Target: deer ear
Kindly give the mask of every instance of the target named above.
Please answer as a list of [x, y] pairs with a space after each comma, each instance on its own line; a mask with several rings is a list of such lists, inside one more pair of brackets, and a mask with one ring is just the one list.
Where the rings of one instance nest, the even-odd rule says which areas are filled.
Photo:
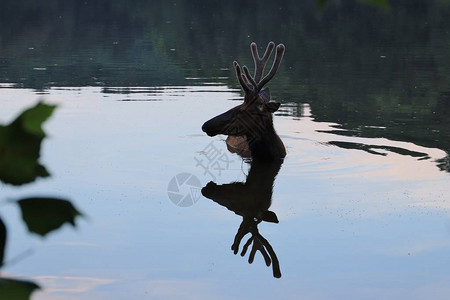
[[279, 223], [278, 219], [275, 213], [271, 211], [264, 211], [263, 213], [262, 211], [261, 219], [264, 221], [274, 223]]
[[264, 88], [259, 92], [259, 96], [263, 99], [265, 103], [268, 103], [270, 100], [270, 91], [268, 87], [265, 88]]
[[265, 105], [269, 112], [270, 111], [272, 113], [276, 112], [279, 108], [280, 107], [280, 103], [272, 102], [268, 102], [270, 103], [266, 103]]

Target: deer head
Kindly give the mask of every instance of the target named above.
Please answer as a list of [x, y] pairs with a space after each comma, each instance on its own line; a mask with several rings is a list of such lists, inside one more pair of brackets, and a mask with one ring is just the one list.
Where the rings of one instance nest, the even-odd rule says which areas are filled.
[[242, 248], [241, 256], [245, 255], [250, 245], [252, 245], [248, 261], [252, 263], [258, 250], [262, 255], [267, 266], [272, 265], [273, 276], [277, 278], [281, 277], [280, 265], [274, 250], [268, 241], [258, 231], [258, 224], [263, 221], [274, 223], [278, 223], [278, 219], [275, 213], [269, 210], [271, 204], [274, 180], [280, 169], [282, 161], [278, 160], [273, 162], [266, 162], [252, 161], [250, 170], [245, 183], [241, 182], [235, 182], [228, 184], [217, 185], [215, 182], [209, 182], [201, 191], [204, 196], [225, 207], [234, 212], [238, 215], [242, 216], [242, 221], [238, 230], [231, 248], [235, 255], [238, 253], [240, 244], [245, 235], [250, 234], [249, 238]]
[[270, 94], [269, 89], [264, 87], [275, 75], [281, 62], [285, 49], [284, 44], [279, 44], [276, 48], [276, 54], [271, 68], [268, 74], [264, 76], [264, 70], [269, 58], [275, 47], [274, 43], [270, 41], [262, 58], [259, 57], [256, 43], [251, 43], [251, 50], [255, 66], [255, 71], [253, 77], [246, 66], [240, 67], [238, 63], [234, 60], [234, 66], [238, 80], [244, 92], [244, 102], [241, 104], [213, 118], [203, 124], [202, 130], [210, 136], [221, 134], [232, 136], [245, 136], [253, 158], [263, 160], [271, 160], [285, 157], [286, 153], [283, 143], [276, 133], [273, 124], [272, 113], [278, 110], [280, 103], [270, 102]]

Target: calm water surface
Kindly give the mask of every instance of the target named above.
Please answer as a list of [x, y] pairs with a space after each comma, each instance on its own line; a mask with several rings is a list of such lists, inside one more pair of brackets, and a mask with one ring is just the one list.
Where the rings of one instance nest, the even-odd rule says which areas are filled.
[[[445, 156], [445, 151], [382, 138], [374, 139], [337, 136], [331, 132], [337, 124], [313, 121], [308, 104], [303, 104], [300, 118], [280, 116], [275, 118], [275, 125], [287, 147], [288, 155], [276, 179], [271, 209], [279, 216], [280, 224], [260, 224], [260, 231], [271, 243], [280, 260], [282, 279], [275, 279], [259, 255], [251, 266], [242, 257], [232, 255], [230, 247], [241, 221], [240, 217], [204, 197], [190, 207], [178, 207], [168, 199], [168, 182], [177, 174], [187, 172], [197, 177], [203, 186], [211, 180], [221, 183], [244, 181], [248, 168], [238, 156], [227, 153], [223, 138], [210, 138], [200, 132], [200, 126], [205, 118], [235, 105], [239, 92], [222, 86], [139, 88], [132, 95], [106, 94], [96, 87], [51, 89], [45, 96], [46, 102], [59, 104], [59, 109], [46, 127], [51, 137], [44, 144], [42, 161], [55, 176], [48, 180], [40, 180], [23, 189], [2, 186], [2, 195], [12, 198], [31, 195], [56, 195], [70, 198], [88, 217], [80, 222], [77, 230], [65, 228], [43, 240], [29, 237], [14, 207], [4, 206], [4, 215], [11, 232], [8, 252], [11, 258], [25, 253], [24, 258], [6, 268], [6, 273], [36, 280], [45, 288], [34, 299], [122, 299], [127, 297], [186, 298], [273, 298], [280, 294], [287, 298], [382, 297], [424, 297], [431, 294], [446, 295], [449, 276], [447, 260], [450, 249], [450, 222], [448, 211], [450, 177], [436, 166], [435, 160]], [[3, 88], [1, 94], [3, 122], [34, 102], [37, 96], [30, 90]], [[195, 161], [211, 143], [227, 156], [229, 164], [225, 171], [206, 173]], [[385, 147], [373, 149], [382, 155], [329, 145], [330, 140]], [[389, 151], [389, 147], [422, 153], [430, 158], [424, 159]]]
[[[183, 3], [125, 5], [118, 1], [102, 5], [69, 3], [43, 6], [18, 5], [2, 4], [0, 67], [0, 124], [4, 124], [39, 100], [59, 106], [45, 127], [49, 137], [44, 141], [41, 161], [53, 176], [19, 188], [0, 184], [1, 215], [8, 227], [7, 265], [1, 270], [5, 275], [37, 281], [43, 289], [33, 295], [33, 299], [446, 299], [450, 291], [450, 202], [449, 189], [450, 37], [448, 33], [448, 5], [443, 1], [394, 2], [389, 12], [351, 2], [344, 4], [331, 3], [322, 14], [315, 6], [290, 2], [270, 4], [277, 27], [262, 30], [267, 19], [258, 5], [256, 12], [233, 8], [235, 0], [215, 8], [200, 0], [191, 5]], [[271, 40], [286, 43], [287, 51], [279, 73], [270, 85], [274, 99], [283, 103], [274, 117], [274, 125], [289, 152], [274, 182], [271, 210], [278, 216], [279, 224], [262, 222], [258, 232], [269, 241], [279, 260], [282, 277], [276, 280], [259, 252], [251, 265], [247, 256], [234, 255], [230, 248], [243, 218], [201, 195], [200, 189], [211, 181], [221, 184], [245, 182], [250, 166], [239, 157], [227, 151], [223, 136], [210, 138], [200, 130], [203, 122], [243, 101], [230, 66], [234, 58], [248, 64], [251, 58], [248, 44], [254, 40], [262, 45]], [[6, 200], [34, 195], [51, 195], [70, 199], [87, 216], [79, 221], [76, 231], [67, 226], [43, 239], [28, 234], [17, 209]], [[183, 208], [169, 200], [172, 179], [185, 172], [199, 180], [193, 187], [181, 186], [179, 195], [191, 195], [196, 202]], [[212, 148], [220, 157], [215, 168], [206, 169], [199, 163]], [[241, 17], [244, 12], [254, 14], [257, 26]], [[25, 16], [19, 21], [12, 17], [12, 12]]]

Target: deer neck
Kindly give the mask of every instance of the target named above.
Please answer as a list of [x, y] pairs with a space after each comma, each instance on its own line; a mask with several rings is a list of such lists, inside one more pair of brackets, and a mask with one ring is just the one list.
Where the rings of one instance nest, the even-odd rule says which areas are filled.
[[256, 161], [252, 161], [250, 169], [245, 185], [250, 187], [254, 187], [259, 189], [263, 189], [272, 190], [275, 178], [280, 170], [283, 160], [280, 159], [275, 161], [267, 162]]
[[285, 147], [277, 133], [276, 134], [272, 121], [269, 124], [265, 126], [264, 131], [258, 136], [250, 134], [247, 135], [247, 142], [251, 151], [252, 159], [262, 161], [269, 161], [283, 159], [286, 155]]
[[256, 161], [252, 161], [250, 170], [246, 180], [245, 185], [249, 194], [254, 200], [258, 211], [262, 211], [266, 210], [270, 207], [271, 203], [272, 196], [274, 183], [276, 177], [280, 169], [282, 164], [282, 160], [276, 160], [278, 161], [264, 162]]

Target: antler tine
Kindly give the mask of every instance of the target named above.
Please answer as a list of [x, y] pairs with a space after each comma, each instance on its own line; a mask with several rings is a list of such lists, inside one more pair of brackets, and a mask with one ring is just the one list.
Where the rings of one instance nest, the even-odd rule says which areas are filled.
[[261, 253], [267, 266], [272, 265], [273, 276], [277, 278], [281, 277], [280, 265], [277, 257], [275, 252], [269, 242], [258, 232], [257, 224], [251, 219], [250, 224], [244, 219], [241, 224], [235, 237], [233, 244], [231, 248], [236, 255], [239, 250], [239, 246], [244, 236], [250, 233], [251, 235], [250, 237], [244, 245], [240, 255], [243, 256], [245, 255], [250, 245], [252, 245], [252, 248], [250, 252], [248, 261], [250, 264], [253, 263], [257, 250]]
[[249, 256], [248, 262], [251, 263], [249, 264], [253, 263], [256, 252], [259, 250], [261, 254], [262, 254], [266, 264], [266, 266], [270, 266], [271, 262], [271, 259], [267, 253], [265, 249], [263, 244], [261, 242], [258, 237], [254, 238], [255, 237], [252, 237], [253, 241], [253, 246]]
[[261, 60], [259, 56], [257, 48], [257, 44], [254, 42], [252, 42], [250, 46], [251, 46], [251, 50], [254, 63], [255, 70], [254, 74], [254, 78], [256, 78], [260, 79], [262, 72], [261, 73], [258, 77], [258, 71], [260, 68], [260, 62]]
[[244, 74], [242, 74], [241, 69], [239, 65], [235, 60], [233, 63], [236, 71], [236, 75], [239, 81], [239, 82], [245, 93], [248, 93], [250, 90], [249, 86]]
[[250, 46], [251, 46], [252, 55], [255, 63], [256, 65], [256, 62], [260, 60], [260, 59], [257, 48], [257, 44], [254, 42], [252, 42]]
[[268, 58], [269, 58], [272, 52], [274, 47], [275, 47], [275, 43], [271, 41], [268, 45], [262, 59], [260, 60], [267, 62]]
[[258, 232], [258, 239], [261, 243], [267, 250], [267, 251], [269, 254], [272, 261], [272, 265], [273, 275], [275, 278], [280, 278], [281, 276], [281, 274], [279, 262], [275, 252], [270, 244], [267, 239], [266, 239], [261, 235]]
[[239, 250], [239, 246], [242, 239], [246, 234], [250, 232], [248, 228], [246, 223], [243, 220], [239, 228], [234, 240], [233, 245], [232, 243], [231, 249], [233, 250], [234, 254], [237, 254]]
[[273, 78], [278, 69], [284, 54], [285, 48], [284, 44], [279, 44], [276, 48], [276, 56], [270, 71], [259, 83], [258, 81], [258, 90], [259, 90]]
[[254, 43], [251, 43], [251, 49], [254, 62], [255, 66], [254, 80], [258, 83], [260, 80], [264, 72], [265, 67], [275, 45], [274, 42], [269, 42], [269, 43], [264, 54], [262, 58], [260, 58], [258, 52], [256, 43], [252, 42]]
[[246, 76], [244, 75], [246, 74], [241, 74], [241, 77], [246, 86], [249, 87], [250, 90], [249, 84], [250, 84]]
[[248, 80], [252, 85], [254, 90], [258, 89], [257, 88], [257, 84], [254, 79], [250, 74], [248, 68], [245, 66], [243, 66], [243, 68], [245, 75]]

